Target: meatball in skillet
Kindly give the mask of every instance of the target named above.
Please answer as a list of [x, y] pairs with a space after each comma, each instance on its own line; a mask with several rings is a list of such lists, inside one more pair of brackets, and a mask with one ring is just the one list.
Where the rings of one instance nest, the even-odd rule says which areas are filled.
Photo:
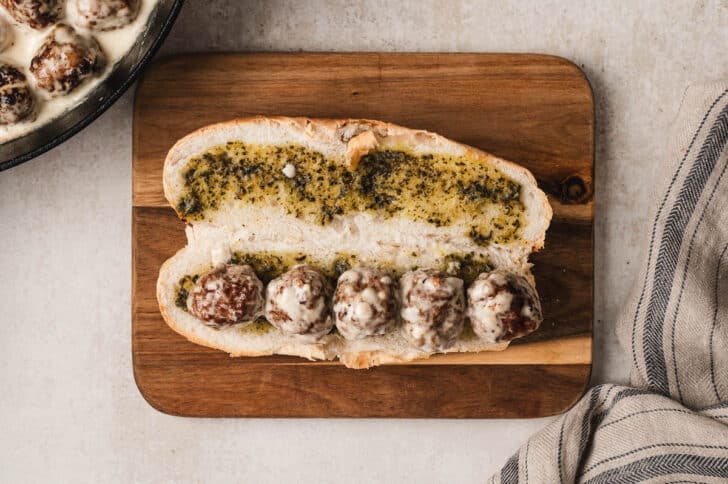
[[130, 23], [136, 17], [139, 10], [140, 0], [70, 0], [69, 5], [70, 12], [68, 18], [72, 18], [75, 25], [82, 28], [99, 31], [111, 30], [122, 27]]
[[89, 78], [103, 69], [105, 60], [98, 43], [91, 37], [80, 36], [72, 27], [60, 23], [51, 30], [40, 45], [30, 63], [30, 71], [35, 79], [36, 86], [52, 97], [59, 96], [69, 93]]
[[55, 0], [0, 0], [0, 4], [7, 10], [14, 20], [35, 29], [42, 29], [54, 23], [61, 17], [63, 4], [59, 1]]
[[34, 112], [35, 100], [29, 87], [24, 74], [14, 67], [8, 64], [0, 63], [0, 124], [11, 124], [31, 118]]

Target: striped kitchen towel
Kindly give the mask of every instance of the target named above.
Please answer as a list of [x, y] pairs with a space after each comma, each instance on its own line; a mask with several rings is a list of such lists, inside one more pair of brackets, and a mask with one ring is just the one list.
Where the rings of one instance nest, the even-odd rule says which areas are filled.
[[616, 329], [621, 343], [632, 363], [631, 379], [633, 388], [614, 385], [600, 385], [593, 388], [569, 411], [530, 439], [490, 481], [494, 483], [620, 483], [649, 482], [653, 483], [728, 482], [728, 173], [728, 84], [689, 87], [684, 96], [664, 167], [655, 171], [667, 177], [655, 183], [655, 212], [651, 221], [642, 270], [626, 310]]

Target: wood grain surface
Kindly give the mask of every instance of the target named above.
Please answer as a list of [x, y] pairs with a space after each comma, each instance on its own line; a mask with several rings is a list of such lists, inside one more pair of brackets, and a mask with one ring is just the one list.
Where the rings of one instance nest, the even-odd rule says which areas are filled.
[[[216, 54], [177, 56], [161, 60], [149, 69], [137, 88], [133, 129], [132, 286], [132, 345], [134, 372], [138, 387], [149, 403], [165, 413], [188, 416], [337, 417], [535, 417], [563, 412], [581, 396], [591, 375], [593, 296], [593, 100], [588, 82], [576, 66], [558, 57], [535, 55], [475, 54], [294, 54]], [[206, 124], [255, 114], [369, 118], [430, 130], [529, 167], [548, 196], [555, 212], [543, 251], [531, 257], [546, 319], [539, 331], [515, 343], [505, 352], [439, 356], [421, 362], [384, 366], [368, 370], [350, 370], [335, 362], [313, 362], [291, 357], [229, 358], [225, 353], [192, 344], [167, 327], [158, 311], [155, 290], [159, 266], [185, 244], [184, 226], [162, 196], [161, 172], [165, 154], [178, 138]]]

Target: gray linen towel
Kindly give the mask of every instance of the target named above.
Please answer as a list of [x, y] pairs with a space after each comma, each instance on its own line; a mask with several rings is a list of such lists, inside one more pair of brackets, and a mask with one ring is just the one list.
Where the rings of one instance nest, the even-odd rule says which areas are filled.
[[728, 482], [728, 173], [728, 83], [690, 87], [685, 93], [665, 164], [656, 174], [666, 180], [655, 185], [655, 215], [647, 229], [650, 233], [642, 270], [628, 306], [616, 329], [621, 343], [632, 362], [631, 380], [634, 388], [602, 384], [591, 389], [573, 408], [530, 439], [490, 481], [494, 483], [537, 483]]

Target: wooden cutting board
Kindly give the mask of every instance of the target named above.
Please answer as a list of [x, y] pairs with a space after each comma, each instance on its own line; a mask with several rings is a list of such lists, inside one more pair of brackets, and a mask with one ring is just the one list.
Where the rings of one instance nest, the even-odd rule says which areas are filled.
[[[140, 391], [151, 405], [166, 413], [189, 416], [346, 417], [536, 417], [563, 412], [581, 396], [590, 378], [593, 304], [593, 101], [589, 83], [577, 66], [557, 57], [534, 55], [450, 54], [325, 54], [291, 53], [287, 54], [247, 54], [189, 55], [166, 58], [149, 69], [138, 87], [135, 98], [133, 136], [132, 281], [132, 345], [134, 374]], [[230, 358], [224, 353], [192, 344], [166, 326], [156, 305], [155, 286], [160, 264], [185, 245], [184, 226], [163, 198], [161, 172], [166, 152], [178, 138], [206, 124], [254, 114], [370, 118], [430, 130], [529, 167], [549, 196], [555, 212], [544, 250], [532, 258], [546, 319], [540, 330], [503, 352], [441, 356], [416, 364], [389, 365], [368, 370], [350, 370], [335, 362], [312, 362], [292, 357]]]

